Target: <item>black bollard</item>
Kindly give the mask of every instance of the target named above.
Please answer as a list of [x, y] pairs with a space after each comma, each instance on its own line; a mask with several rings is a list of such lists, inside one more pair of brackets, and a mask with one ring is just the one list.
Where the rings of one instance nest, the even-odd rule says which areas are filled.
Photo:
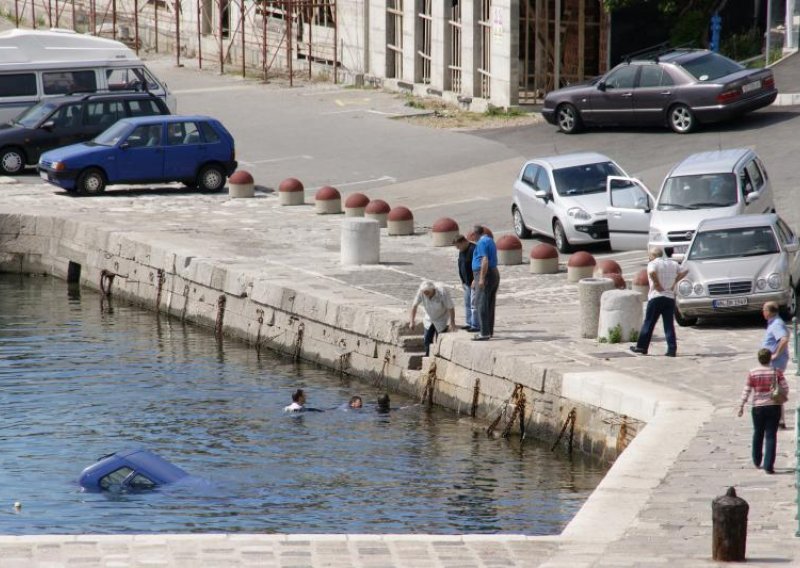
[[744, 561], [746, 548], [748, 505], [746, 501], [738, 497], [733, 487], [729, 487], [725, 495], [714, 499], [712, 503], [712, 521], [713, 525], [712, 544], [712, 558], [716, 561]]

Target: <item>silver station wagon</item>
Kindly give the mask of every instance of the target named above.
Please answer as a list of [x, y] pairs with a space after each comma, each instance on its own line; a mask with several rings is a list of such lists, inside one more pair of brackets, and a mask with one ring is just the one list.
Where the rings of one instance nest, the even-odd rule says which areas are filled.
[[776, 214], [762, 215], [743, 215], [705, 220], [700, 223], [681, 267], [689, 272], [678, 284], [676, 298], [676, 319], [680, 325], [694, 325], [699, 318], [760, 311], [766, 301], [776, 301], [781, 308], [781, 315], [788, 319], [796, 314], [798, 287], [800, 280], [800, 243], [797, 236], [787, 224]]

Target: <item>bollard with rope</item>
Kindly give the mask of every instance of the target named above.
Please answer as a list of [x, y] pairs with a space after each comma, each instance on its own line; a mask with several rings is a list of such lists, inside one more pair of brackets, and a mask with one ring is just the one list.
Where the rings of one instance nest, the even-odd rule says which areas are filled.
[[499, 414], [487, 429], [487, 436], [493, 437], [495, 430], [497, 429], [507, 412], [509, 405], [514, 405], [511, 416], [502, 432], [502, 437], [508, 437], [509, 434], [515, 420], [520, 416], [521, 431], [524, 438], [524, 417], [525, 397], [522, 384], [516, 384], [511, 395], [500, 410]]

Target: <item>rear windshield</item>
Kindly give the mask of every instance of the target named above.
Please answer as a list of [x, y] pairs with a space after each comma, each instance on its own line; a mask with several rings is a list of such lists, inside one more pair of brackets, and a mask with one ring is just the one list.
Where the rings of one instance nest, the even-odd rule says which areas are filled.
[[742, 70], [745, 68], [731, 59], [715, 53], [708, 53], [684, 63], [680, 65], [696, 79], [703, 82], [715, 80]]
[[772, 229], [769, 225], [768, 226], [754, 227], [698, 232], [687, 255], [690, 260], [698, 260], [732, 258], [773, 254], [780, 252]]
[[657, 209], [666, 211], [671, 210], [721, 208], [735, 205], [738, 200], [736, 178], [733, 173], [710, 174], [672, 177], [667, 180], [659, 198]]
[[624, 176], [623, 172], [611, 162], [604, 162], [557, 169], [553, 171], [556, 190], [559, 195], [579, 195], [606, 192], [607, 176]]

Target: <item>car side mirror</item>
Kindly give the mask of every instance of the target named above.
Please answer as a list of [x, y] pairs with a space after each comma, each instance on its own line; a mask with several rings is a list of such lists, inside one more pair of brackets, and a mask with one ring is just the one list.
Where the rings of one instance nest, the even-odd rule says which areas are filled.
[[745, 197], [745, 201], [748, 205], [760, 198], [760, 192], [756, 191], [752, 191], [746, 195]]
[[130, 147], [130, 143], [128, 142], [124, 142], [120, 144], [119, 148], [124, 150], [129, 148]]
[[55, 125], [55, 123], [53, 120], [49, 120], [41, 124], [40, 128], [49, 131], [53, 129]]
[[545, 190], [538, 189], [534, 191], [534, 196], [545, 201], [548, 201], [551, 197], [551, 193]]
[[800, 245], [796, 240], [795, 242], [789, 243], [784, 246], [785, 250], [790, 253], [794, 253], [798, 251], [800, 249]]
[[597, 90], [605, 92], [607, 87], [605, 81], [602, 81], [602, 80], [597, 83]]

